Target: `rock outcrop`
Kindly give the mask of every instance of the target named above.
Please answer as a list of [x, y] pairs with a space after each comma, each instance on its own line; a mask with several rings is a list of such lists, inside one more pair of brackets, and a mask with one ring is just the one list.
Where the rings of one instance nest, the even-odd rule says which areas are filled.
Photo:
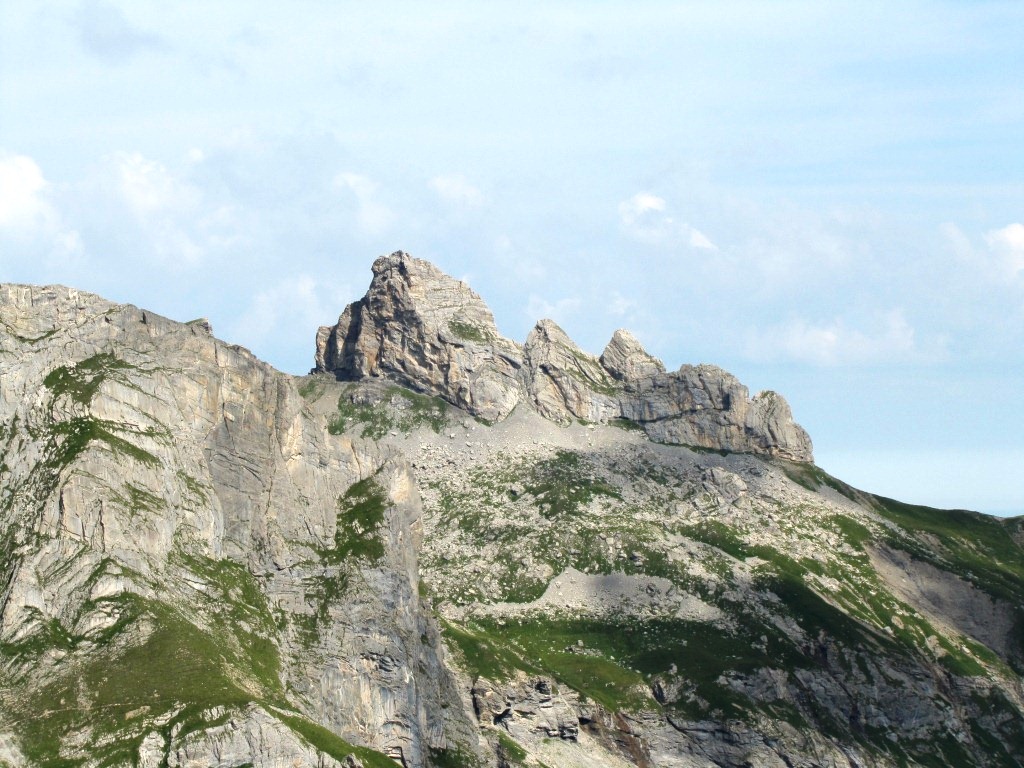
[[806, 432], [794, 422], [787, 402], [779, 394], [769, 391], [760, 393], [751, 399], [748, 390], [733, 376], [717, 366], [706, 365], [694, 366], [684, 365], [677, 372], [656, 374], [626, 380], [623, 395], [620, 399], [622, 417], [641, 424], [652, 439], [663, 443], [692, 445], [710, 449], [763, 454], [803, 462], [813, 461], [811, 441]]
[[619, 329], [614, 334], [600, 357], [600, 362], [607, 372], [618, 381], [632, 380], [664, 373], [666, 368], [662, 362], [645, 351], [637, 338], [627, 330]]
[[580, 350], [557, 324], [550, 320], [539, 321], [522, 347], [498, 334], [491, 312], [476, 293], [428, 263], [398, 251], [374, 262], [372, 283], [364, 298], [347, 306], [336, 325], [319, 328], [314, 372], [332, 372], [339, 380], [356, 381], [379, 376], [442, 399], [490, 422], [504, 419], [520, 401], [526, 402], [547, 418], [562, 424], [576, 419], [600, 424], [621, 418], [640, 424], [653, 440], [717, 450], [758, 453], [803, 462], [813, 461], [811, 442], [805, 431], [794, 423], [788, 404], [777, 393], [765, 392], [751, 399], [746, 388], [727, 372], [713, 366], [684, 366], [672, 374], [627, 331], [617, 330], [599, 359]]
[[347, 306], [334, 327], [321, 327], [317, 335], [316, 370], [329, 371], [348, 381], [381, 376], [418, 391], [440, 396], [449, 402], [487, 420], [499, 420], [507, 416], [519, 401], [518, 371], [522, 364], [520, 347], [499, 335], [490, 311], [477, 294], [462, 282], [447, 276], [431, 264], [398, 251], [373, 263], [373, 279], [365, 298]]
[[542, 415], [554, 421], [565, 421], [573, 418], [593, 422], [606, 422], [619, 415], [618, 395], [619, 388], [596, 358], [581, 351], [557, 324], [550, 320], [541, 320], [529, 334], [524, 347], [524, 359], [523, 380], [529, 400]]

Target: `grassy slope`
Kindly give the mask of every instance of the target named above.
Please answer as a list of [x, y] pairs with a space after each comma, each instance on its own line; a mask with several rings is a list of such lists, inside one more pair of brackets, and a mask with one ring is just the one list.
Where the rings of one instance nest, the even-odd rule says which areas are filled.
[[[870, 509], [892, 524], [870, 529], [850, 516], [836, 515], [822, 522], [847, 548], [825, 566], [815, 560], [795, 560], [786, 553], [747, 544], [742, 532], [716, 521], [690, 526], [684, 534], [720, 552], [725, 574], [729, 559], [759, 558], [757, 585], [778, 597], [778, 613], [795, 621], [814, 642], [799, 649], [763, 616], [731, 609], [737, 627], [727, 632], [705, 623], [670, 620], [529, 615], [511, 620], [478, 619], [445, 625], [445, 634], [468, 672], [495, 680], [507, 679], [514, 670], [545, 674], [610, 710], [656, 709], [662, 706], [651, 697], [652, 683], [682, 685], [683, 695], [663, 705], [684, 716], [747, 719], [763, 715], [801, 727], [814, 727], [841, 740], [861, 743], [865, 749], [924, 764], [974, 764], [971, 755], [950, 737], [894, 747], [883, 734], [857, 730], [839, 713], [830, 713], [806, 701], [799, 711], [786, 701], [755, 702], [726, 684], [727, 678], [767, 668], [829, 670], [834, 677], [873, 674], [870, 660], [879, 653], [909, 668], [929, 669], [938, 662], [952, 675], [1014, 674], [980, 642], [957, 646], [942, 639], [939, 653], [928, 650], [927, 641], [940, 633], [888, 593], [869, 564], [862, 548], [865, 541], [882, 540], [965, 578], [994, 597], [1019, 607], [1024, 596], [1024, 552], [1011, 535], [1020, 524], [967, 512], [927, 509], [861, 493], [812, 466], [780, 463], [791, 478], [813, 491], [827, 485]], [[500, 511], [508, 481], [518, 478], [525, 491], [537, 495], [540, 515], [569, 522], [575, 510], [596, 497], [622, 500], [613, 483], [582, 468], [579, 459], [563, 452], [533, 468], [515, 467], [508, 477], [493, 466], [469, 494], [441, 493], [441, 513], [469, 534], [494, 541], [490, 520], [505, 517]], [[1015, 707], [997, 693], [979, 704], [989, 719], [970, 724], [974, 739], [997, 765], [1016, 765], [1024, 747], [1024, 723]], [[644, 551], [645, 563], [591, 562], [594, 571], [641, 570], [678, 580], [656, 552]], [[833, 578], [842, 587], [825, 599], [814, 586], [817, 578]], [[528, 600], [540, 593], [535, 588], [519, 596], [514, 588], [500, 597]], [[578, 555], [586, 549], [579, 538], [566, 547]], [[522, 553], [525, 543], [508, 531]], [[556, 568], [575, 563], [551, 562]]]

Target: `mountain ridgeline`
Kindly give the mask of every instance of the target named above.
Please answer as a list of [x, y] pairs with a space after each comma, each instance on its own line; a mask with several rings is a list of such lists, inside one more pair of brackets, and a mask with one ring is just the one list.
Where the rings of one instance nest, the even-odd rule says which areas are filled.
[[669, 372], [626, 331], [617, 331], [599, 357], [583, 352], [550, 319], [539, 322], [522, 345], [502, 337], [481, 297], [432, 265], [399, 252], [376, 260], [368, 293], [317, 334], [314, 372], [294, 378], [215, 338], [205, 320], [182, 323], [61, 286], [0, 285], [0, 766], [268, 767], [337, 766], [607, 768], [1021, 766], [1024, 760], [1024, 520], [914, 506], [858, 491], [814, 466], [810, 440], [778, 393], [751, 394], [730, 373], [706, 364]]

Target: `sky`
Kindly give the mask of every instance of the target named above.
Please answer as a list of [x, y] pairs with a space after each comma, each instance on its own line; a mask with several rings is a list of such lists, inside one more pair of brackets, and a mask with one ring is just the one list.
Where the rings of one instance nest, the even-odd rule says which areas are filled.
[[468, 282], [490, 304], [502, 333], [521, 342], [538, 319], [552, 317], [584, 349], [598, 355], [616, 328], [628, 328], [670, 368], [703, 362], [724, 366], [751, 389], [780, 391], [813, 439], [817, 464], [850, 484], [911, 503], [1024, 515], [1024, 2], [791, 1], [403, 3], [92, 0], [61, 2], [0, 0], [0, 281], [68, 284], [184, 321], [208, 316], [218, 337], [247, 347], [282, 370], [301, 375], [312, 366], [315, 332], [366, 291], [374, 258], [401, 248]]

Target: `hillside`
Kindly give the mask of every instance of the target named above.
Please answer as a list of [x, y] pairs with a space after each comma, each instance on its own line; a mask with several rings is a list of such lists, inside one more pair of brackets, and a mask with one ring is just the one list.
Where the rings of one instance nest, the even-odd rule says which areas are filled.
[[370, 290], [317, 335], [314, 374], [294, 378], [215, 338], [205, 320], [181, 323], [63, 287], [0, 286], [0, 764], [71, 766], [664, 766], [1014, 766], [1024, 764], [1024, 521], [913, 506], [854, 490], [814, 466], [811, 443], [780, 394], [754, 395], [727, 372], [707, 364], [669, 372], [627, 332], [618, 331], [599, 357], [580, 351], [555, 323], [541, 320], [522, 345], [502, 337], [481, 297], [427, 263], [398, 252], [375, 262]]

